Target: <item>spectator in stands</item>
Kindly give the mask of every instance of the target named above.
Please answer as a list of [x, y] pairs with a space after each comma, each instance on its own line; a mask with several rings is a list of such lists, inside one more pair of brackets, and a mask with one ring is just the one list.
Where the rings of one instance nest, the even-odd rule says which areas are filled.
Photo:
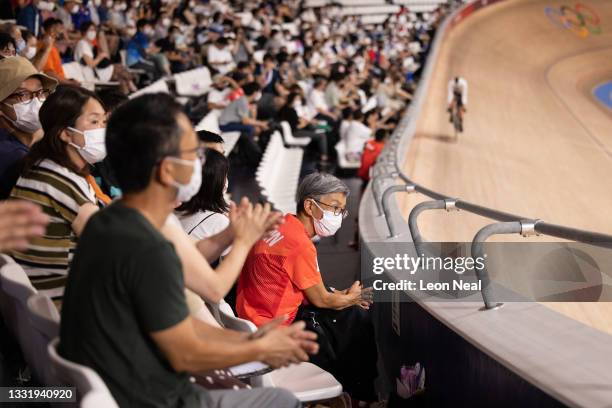
[[43, 237], [33, 239], [27, 250], [13, 252], [14, 259], [23, 266], [35, 287], [52, 298], [59, 299], [63, 295], [66, 278], [77, 239], [81, 234], [88, 219], [98, 208], [98, 204], [104, 201], [102, 197], [96, 195], [95, 183], [89, 173], [89, 165], [102, 160], [106, 155], [105, 142], [106, 112], [96, 94], [82, 88], [70, 86], [61, 86], [43, 103], [39, 114], [44, 136], [39, 142], [34, 145], [26, 157], [21, 175], [11, 193], [11, 197], [31, 201], [41, 205], [45, 213], [51, 215], [53, 220]]
[[57, 18], [62, 21], [64, 28], [69, 32], [74, 32], [75, 28], [72, 16], [77, 14], [80, 9], [80, 5], [82, 4], [82, 0], [68, 0], [63, 3], [63, 6], [57, 9], [56, 14]]
[[220, 74], [218, 74], [213, 77], [213, 81], [212, 86], [207, 96], [207, 103], [209, 110], [217, 110], [220, 112], [228, 106], [230, 102], [228, 97], [232, 89], [228, 85], [235, 82], [228, 77], [224, 76]]
[[318, 147], [321, 162], [326, 164], [328, 160], [328, 145], [326, 132], [323, 130], [318, 130], [313, 126], [314, 122], [308, 121], [298, 116], [297, 109], [300, 109], [303, 105], [303, 99], [301, 93], [290, 93], [286, 100], [286, 102], [281, 108], [278, 115], [278, 120], [288, 122], [294, 137], [308, 137], [314, 140]]
[[227, 132], [236, 131], [240, 132], [251, 139], [259, 132], [268, 128], [268, 123], [257, 119], [251, 116], [251, 110], [250, 105], [256, 103], [261, 96], [260, 87], [257, 83], [253, 82], [245, 85], [243, 88], [245, 95], [231, 102], [223, 111], [219, 119], [219, 127], [222, 132]]
[[32, 32], [25, 30], [22, 31], [22, 36], [26, 44], [26, 47], [22, 53], [23, 58], [24, 57], [33, 63], [37, 69], [41, 69], [35, 59], [37, 52], [37, 44], [38, 44], [36, 36]]
[[228, 40], [224, 37], [220, 37], [212, 44], [208, 48], [207, 56], [208, 64], [215, 70], [224, 75], [225, 75], [234, 69], [235, 65], [231, 51], [228, 45]]
[[[159, 232], [177, 200], [189, 200], [199, 179], [194, 177], [200, 149], [192, 126], [179, 105], [166, 95], [157, 94], [139, 97], [125, 104], [114, 113], [109, 124], [108, 150], [110, 159], [124, 194], [123, 198], [92, 218], [77, 248], [69, 280], [62, 314], [59, 353], [67, 359], [90, 367], [99, 373], [120, 406], [135, 405], [154, 405], [196, 407], [300, 407], [299, 401], [287, 391], [275, 388], [233, 391], [207, 391], [190, 382], [188, 373], [221, 368], [258, 360], [274, 367], [308, 359], [307, 352], [317, 352], [317, 346], [312, 341], [314, 335], [303, 330], [303, 324], [277, 329], [271, 326], [254, 336], [214, 327], [190, 317], [185, 300], [182, 266], [174, 249]], [[265, 232], [265, 219], [258, 218], [262, 210], [242, 214], [239, 230], [250, 231], [249, 240]], [[105, 250], [100, 252], [100, 242], [104, 242]]]
[[26, 201], [10, 200], [8, 201], [0, 201], [0, 253], [19, 249], [20, 250], [27, 248], [30, 239], [40, 237], [45, 233], [46, 227], [49, 221], [49, 216], [43, 213], [40, 206]]
[[171, 26], [168, 31], [166, 38], [159, 39], [156, 44], [165, 55], [170, 64], [171, 70], [174, 73], [182, 72], [186, 70], [190, 67], [193, 56], [187, 46], [187, 41], [186, 37], [182, 32], [180, 28], [176, 26]]
[[370, 169], [375, 163], [377, 158], [384, 147], [388, 132], [386, 129], [377, 129], [373, 139], [368, 140], [364, 147], [361, 157], [361, 164], [357, 175], [364, 181], [363, 185], [366, 185], [370, 178]]
[[24, 58], [16, 56], [8, 58], [0, 59], [0, 102], [0, 199], [7, 198], [19, 175], [19, 162], [29, 151], [32, 145], [42, 137], [41, 125], [38, 116], [40, 108], [47, 96], [55, 89], [57, 81], [38, 72], [32, 64]]
[[121, 64], [113, 64], [110, 59], [109, 53], [102, 48], [101, 42], [98, 37], [98, 31], [95, 25], [91, 21], [81, 25], [81, 30], [82, 37], [77, 44], [74, 51], [74, 57], [77, 62], [93, 71], [96, 77], [105, 82], [112, 81], [118, 81], [121, 89], [125, 94], [138, 90], [133, 82], [129, 73]]
[[[311, 239], [315, 236], [328, 237], [335, 234], [348, 213], [345, 208], [349, 189], [342, 181], [327, 173], [314, 173], [306, 176], [297, 189], [297, 215], [287, 214], [284, 222], [276, 232], [261, 240], [253, 247], [238, 281], [237, 311], [239, 316], [249, 320], [260, 326], [279, 316], [288, 316], [283, 324], [289, 324], [296, 320], [304, 320], [315, 329], [317, 319], [333, 319], [337, 323], [338, 331], [325, 330], [326, 339], [320, 336], [321, 354], [311, 360], [336, 376], [350, 394], [361, 400], [370, 401], [377, 399], [373, 387], [373, 381], [376, 376], [376, 348], [369, 316], [362, 310], [370, 307], [372, 296], [371, 288], [365, 290], [357, 280], [345, 291], [329, 290], [324, 286], [318, 266], [316, 249]], [[311, 307], [303, 307], [306, 300]]]
[[46, 74], [54, 78], [61, 83], [71, 83], [79, 85], [75, 81], [66, 79], [62, 64], [60, 53], [57, 44], [58, 39], [63, 29], [61, 20], [53, 18], [48, 18], [43, 24], [44, 34], [41, 42], [42, 46], [39, 52], [41, 56], [42, 71]]
[[206, 152], [206, 162], [202, 169], [202, 179], [205, 180], [197, 194], [189, 201], [182, 204], [177, 209], [182, 226], [189, 235], [199, 240], [220, 233], [228, 227], [229, 221], [227, 214], [229, 206], [225, 199], [228, 186], [228, 180], [229, 162], [222, 153], [208, 148]]
[[362, 152], [365, 144], [373, 135], [373, 130], [364, 123], [365, 117], [361, 110], [355, 110], [353, 113], [352, 119], [346, 130], [346, 137], [345, 141], [346, 149], [346, 157], [348, 161], [360, 161]]
[[16, 49], [16, 45], [15, 41], [10, 34], [4, 32], [0, 32], [0, 59], [14, 56], [17, 54]]
[[164, 75], [171, 75], [170, 68], [164, 58], [158, 54], [160, 50], [155, 44], [150, 41], [153, 34], [153, 29], [149, 21], [145, 19], [139, 19], [136, 26], [137, 31], [128, 43], [127, 48], [127, 52], [126, 65], [131, 68], [143, 70], [149, 74], [154, 80]]
[[20, 56], [25, 49], [26, 45], [25, 41], [23, 38], [21, 33], [21, 29], [16, 24], [12, 23], [8, 23], [3, 26], [1, 31], [9, 34], [13, 38], [15, 45], [16, 54]]
[[313, 87], [308, 97], [308, 102], [311, 107], [317, 112], [317, 118], [327, 121], [329, 123], [333, 123], [337, 120], [335, 113], [331, 112], [332, 107], [327, 104], [325, 97], [326, 80], [322, 77], [317, 77], [314, 82]]
[[199, 139], [207, 149], [212, 149], [217, 151], [220, 153], [225, 155], [224, 141], [222, 137], [215, 133], [204, 130], [197, 131], [197, 134]]
[[16, 15], [17, 17], [17, 24], [25, 28], [34, 35], [35, 39], [39, 34], [40, 27], [42, 23], [42, 19], [41, 14], [39, 10], [36, 6], [37, 0], [23, 0], [19, 2]]

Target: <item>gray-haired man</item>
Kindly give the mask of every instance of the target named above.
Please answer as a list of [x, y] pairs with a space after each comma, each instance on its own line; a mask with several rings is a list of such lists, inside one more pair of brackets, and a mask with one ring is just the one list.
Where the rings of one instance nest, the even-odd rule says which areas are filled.
[[[297, 194], [297, 214], [285, 214], [284, 223], [272, 234], [255, 244], [246, 260], [238, 283], [237, 310], [240, 317], [250, 320], [260, 326], [279, 316], [287, 316], [286, 326], [297, 320], [304, 320], [315, 329], [314, 316], [320, 316], [320, 323], [325, 326], [324, 320], [334, 321], [342, 331], [332, 329], [320, 333], [320, 356], [312, 357], [312, 362], [331, 372], [337, 377], [347, 391], [358, 399], [369, 401], [375, 399], [372, 381], [376, 375], [376, 350], [369, 317], [365, 310], [371, 305], [371, 290], [363, 288], [358, 280], [344, 291], [328, 290], [323, 283], [317, 261], [317, 251], [311, 240], [316, 235], [325, 237], [334, 235], [347, 215], [346, 205], [349, 189], [341, 180], [327, 173], [314, 173], [307, 176], [300, 185]], [[304, 302], [312, 305], [307, 308], [301, 307]]]

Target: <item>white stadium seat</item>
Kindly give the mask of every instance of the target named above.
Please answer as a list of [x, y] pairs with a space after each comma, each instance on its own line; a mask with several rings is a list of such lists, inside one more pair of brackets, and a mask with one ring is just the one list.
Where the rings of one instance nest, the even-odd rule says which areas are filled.
[[276, 131], [272, 134], [256, 173], [256, 180], [263, 194], [274, 206], [278, 210], [284, 213], [293, 213], [296, 209], [295, 194], [297, 190], [303, 155], [303, 150], [300, 148], [288, 148], [284, 146], [280, 132]]
[[26, 362], [35, 378], [41, 383], [45, 382], [45, 374], [44, 361], [41, 361], [40, 351], [37, 347], [37, 343], [33, 341], [37, 336], [30, 320], [27, 306], [27, 302], [30, 297], [37, 294], [37, 290], [31, 284], [28, 277], [22, 267], [11, 258], [4, 255], [0, 255], [0, 260], [3, 264], [0, 268], [0, 308], [2, 312], [3, 319], [9, 330], [17, 341], [21, 349]]
[[283, 138], [286, 144], [290, 146], [304, 146], [308, 145], [311, 141], [311, 137], [302, 137], [298, 138], [293, 136], [292, 130], [290, 124], [285, 121], [280, 122]]
[[44, 384], [49, 385], [58, 385], [51, 368], [51, 364], [48, 352], [48, 346], [51, 341], [59, 335], [59, 328], [60, 316], [58, 311], [54, 304], [49, 297], [40, 293], [36, 293], [28, 298], [27, 305], [29, 317], [32, 327], [32, 336], [26, 340], [36, 352], [37, 356], [37, 370]]
[[48, 344], [48, 352], [50, 357], [54, 374], [61, 384], [69, 386], [75, 386], [80, 399], [80, 407], [85, 408], [118, 408], [118, 406], [103, 380], [99, 376], [95, 371], [90, 368], [67, 360], [60, 356], [57, 351], [57, 347], [60, 339], [56, 338]]
[[[334, 398], [341, 394], [343, 389], [341, 384], [328, 372], [311, 363], [304, 362], [296, 365], [278, 369], [258, 377], [253, 377], [251, 380], [254, 386], [275, 387], [283, 388], [290, 391], [303, 403]], [[244, 332], [253, 333], [258, 329], [253, 323], [247, 320], [236, 317], [230, 307], [224, 301], [219, 304], [220, 315], [223, 324], [226, 328]]]
[[81, 85], [83, 87], [90, 90], [94, 90], [96, 86], [118, 86], [119, 82], [109, 81], [101, 81], [96, 78], [92, 69], [84, 66], [78, 62], [71, 62], [62, 64], [62, 68], [67, 79], [72, 79], [78, 81]]
[[201, 96], [208, 92], [212, 83], [210, 72], [205, 66], [173, 75], [176, 86], [176, 91], [179, 96]]
[[229, 156], [229, 155], [237, 143], [240, 137], [240, 132], [221, 132], [218, 121], [221, 111], [219, 110], [211, 110], [196, 126], [195, 131], [204, 130], [218, 134], [223, 138], [224, 142], [225, 156]]
[[169, 93], [169, 88], [167, 83], [165, 79], [160, 79], [145, 87], [129, 95], [130, 98], [134, 98], [145, 94], [154, 93]]

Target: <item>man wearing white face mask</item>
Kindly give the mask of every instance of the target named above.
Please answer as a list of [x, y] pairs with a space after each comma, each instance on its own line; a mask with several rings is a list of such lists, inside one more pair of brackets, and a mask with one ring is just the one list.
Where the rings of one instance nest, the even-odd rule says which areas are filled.
[[[318, 266], [316, 249], [311, 240], [314, 236], [331, 237], [337, 232], [348, 213], [345, 208], [349, 189], [341, 180], [327, 173], [314, 173], [306, 176], [297, 189], [297, 215], [286, 214], [284, 222], [276, 232], [259, 241], [250, 252], [238, 282], [236, 309], [240, 317], [251, 321], [260, 326], [279, 316], [287, 316], [286, 325], [299, 320], [305, 320], [308, 328], [317, 332], [317, 325], [328, 319], [344, 331], [331, 331], [319, 332], [320, 353], [310, 360], [330, 372], [342, 383], [345, 390], [358, 400], [370, 401], [376, 398], [373, 387], [373, 380], [376, 376], [376, 348], [370, 319], [366, 312], [372, 302], [372, 288], [364, 289], [357, 280], [348, 289], [341, 291], [327, 289], [324, 285]], [[361, 355], [354, 355], [359, 348]], [[358, 361], [361, 366], [353, 365]], [[309, 304], [305, 309], [302, 304]]]
[[6, 198], [18, 177], [17, 164], [29, 151], [30, 147], [42, 136], [41, 127], [38, 116], [38, 112], [44, 100], [57, 85], [57, 81], [43, 74], [39, 73], [29, 61], [21, 57], [13, 57], [0, 60], [0, 77], [4, 79], [0, 83], [0, 199]]

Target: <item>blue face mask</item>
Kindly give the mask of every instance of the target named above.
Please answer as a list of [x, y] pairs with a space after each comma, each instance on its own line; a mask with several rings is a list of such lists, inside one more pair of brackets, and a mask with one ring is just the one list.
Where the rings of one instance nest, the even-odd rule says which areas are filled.
[[16, 42], [16, 50], [19, 55], [26, 47], [26, 43], [25, 40], [21, 39]]
[[185, 44], [185, 37], [183, 34], [179, 34], [175, 36], [175, 45], [178, 46]]

